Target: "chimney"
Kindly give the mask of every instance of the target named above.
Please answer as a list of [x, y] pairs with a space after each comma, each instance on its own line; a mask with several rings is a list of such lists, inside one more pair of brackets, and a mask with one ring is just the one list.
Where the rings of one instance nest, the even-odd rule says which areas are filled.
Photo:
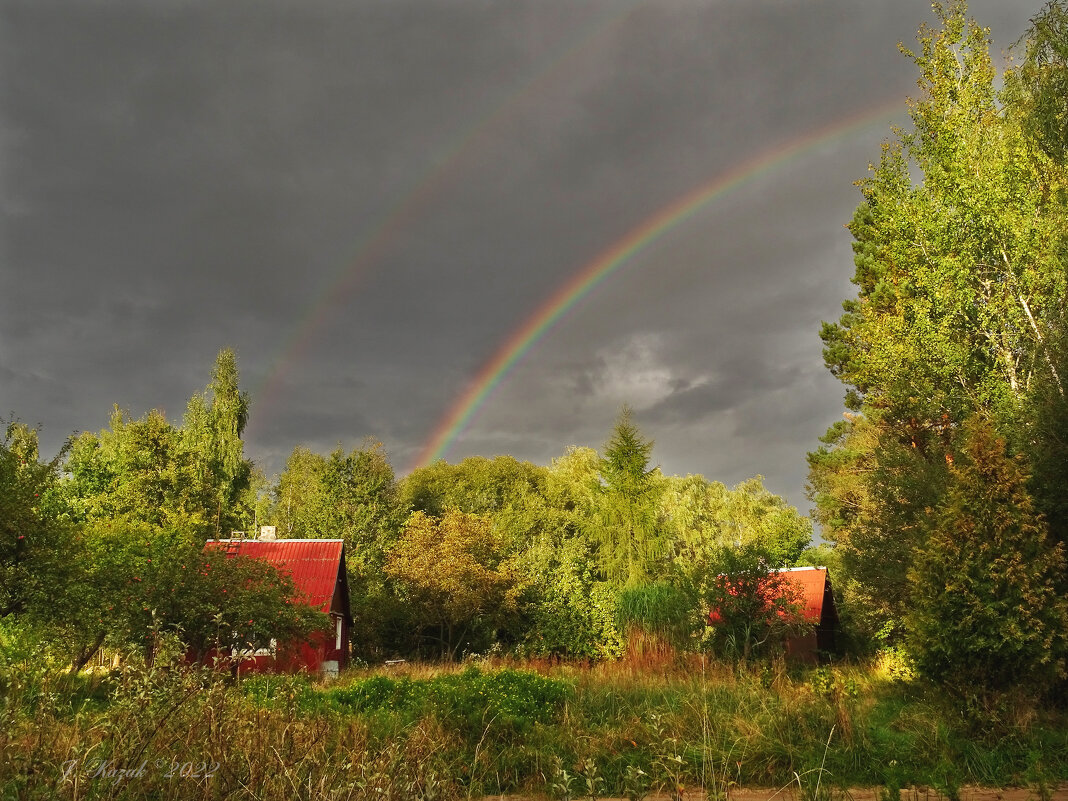
[[276, 539], [276, 527], [264, 525], [260, 527], [259, 541], [272, 541]]

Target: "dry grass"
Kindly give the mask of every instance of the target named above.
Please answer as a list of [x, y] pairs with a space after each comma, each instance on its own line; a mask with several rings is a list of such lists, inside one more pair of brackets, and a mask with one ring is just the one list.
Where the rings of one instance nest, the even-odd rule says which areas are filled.
[[[350, 672], [324, 689], [286, 678], [272, 679], [270, 698], [250, 694], [250, 684], [232, 685], [219, 673], [132, 664], [108, 682], [100, 675], [72, 687], [59, 673], [39, 673], [11, 683], [0, 707], [0, 797], [16, 799], [291, 799], [461, 799], [496, 792], [545, 793], [561, 770], [580, 788], [584, 782], [619, 795], [640, 770], [651, 788], [705, 786], [716, 799], [737, 786], [786, 787], [797, 774], [796, 796], [805, 797], [802, 776], [822, 798], [844, 786], [883, 784], [892, 792], [918, 783], [952, 795], [966, 782], [1030, 784], [1041, 797], [1068, 773], [1063, 715], [1029, 711], [1012, 740], [982, 745], [956, 733], [936, 705], [875, 671], [860, 668], [791, 672], [782, 664], [746, 669], [650, 648], [621, 661], [596, 665], [498, 659], [478, 662], [482, 672], [524, 668], [567, 684], [572, 690], [551, 723], [533, 722], [518, 735], [491, 718], [460, 721], [433, 710], [405, 716], [388, 709], [368, 714], [341, 711], [324, 702], [332, 691], [380, 676], [425, 683], [446, 675], [460, 681], [471, 664], [439, 665], [412, 663]], [[99, 776], [101, 763], [117, 769], [147, 766], [143, 776]]]

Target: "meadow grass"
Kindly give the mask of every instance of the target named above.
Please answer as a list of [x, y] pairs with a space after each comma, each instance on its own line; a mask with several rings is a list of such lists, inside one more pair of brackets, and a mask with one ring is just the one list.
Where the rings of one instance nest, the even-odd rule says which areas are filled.
[[764, 664], [745, 668], [650, 650], [646, 659], [589, 665], [497, 660], [446, 666], [413, 664], [352, 671], [325, 685], [301, 677], [259, 676], [232, 682], [226, 673], [161, 662], [149, 667], [132, 659], [116, 673], [74, 678], [40, 669], [18, 682], [8, 675], [0, 715], [0, 791], [4, 799], [279, 799], [299, 796], [327, 799], [456, 799], [511, 792], [541, 793], [560, 798], [615, 796], [639, 798], [653, 789], [680, 795], [697, 786], [720, 799], [734, 786], [787, 787], [798, 797], [817, 799], [849, 786], [884, 787], [889, 793], [914, 785], [932, 787], [953, 798], [962, 785], [1047, 787], [1068, 778], [1068, 721], [1062, 709], [1020, 710], [1016, 720], [983, 737], [963, 725], [935, 693], [867, 665], [804, 669]]

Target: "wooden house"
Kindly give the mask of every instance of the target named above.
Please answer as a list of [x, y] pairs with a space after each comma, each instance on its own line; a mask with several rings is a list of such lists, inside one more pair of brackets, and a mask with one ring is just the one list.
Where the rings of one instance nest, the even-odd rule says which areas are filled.
[[793, 593], [799, 601], [802, 621], [811, 627], [805, 634], [789, 638], [786, 643], [787, 655], [799, 661], [817, 662], [821, 655], [831, 654], [837, 651], [836, 632], [840, 626], [827, 567], [798, 567], [778, 571], [787, 577]]
[[205, 549], [225, 549], [227, 556], [241, 555], [268, 562], [281, 572], [290, 576], [304, 602], [330, 616], [332, 624], [330, 631], [317, 633], [305, 642], [272, 643], [271, 647], [231, 655], [241, 657], [238, 672], [306, 672], [313, 675], [335, 676], [349, 664], [349, 634], [352, 623], [343, 541], [339, 539], [276, 539], [269, 535], [256, 539], [211, 540], [205, 544]]
[[[805, 624], [805, 631], [786, 640], [786, 656], [792, 660], [815, 663], [823, 656], [837, 651], [836, 637], [839, 621], [827, 567], [797, 567], [770, 571], [786, 579], [778, 584], [779, 591], [790, 604], [797, 603], [800, 622]], [[709, 624], [716, 625], [720, 619], [718, 611], [714, 609], [709, 611]], [[767, 601], [774, 601], [779, 599], [770, 597]]]

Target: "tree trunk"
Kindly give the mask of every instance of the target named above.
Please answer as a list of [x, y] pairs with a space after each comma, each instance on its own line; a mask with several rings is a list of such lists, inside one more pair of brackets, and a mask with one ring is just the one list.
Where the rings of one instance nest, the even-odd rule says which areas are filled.
[[106, 636], [105, 632], [100, 632], [91, 643], [79, 649], [75, 657], [72, 661], [72, 665], [70, 671], [70, 675], [75, 675], [81, 671], [98, 651], [102, 645]]

